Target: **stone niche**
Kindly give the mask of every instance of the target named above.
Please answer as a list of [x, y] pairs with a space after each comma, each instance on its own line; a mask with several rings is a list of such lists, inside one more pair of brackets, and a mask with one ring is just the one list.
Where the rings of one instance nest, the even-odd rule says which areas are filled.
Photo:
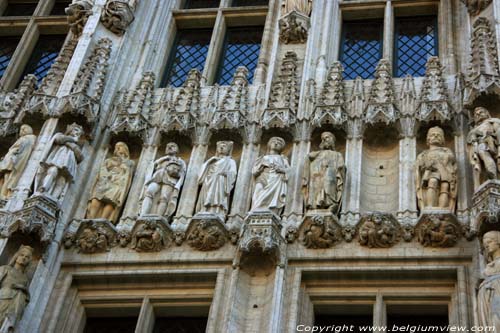
[[367, 128], [364, 135], [363, 144], [361, 176], [361, 183], [362, 189], [360, 199], [360, 206], [361, 212], [379, 211], [384, 212], [395, 212], [398, 210], [399, 190], [399, 141], [397, 129], [380, 125]]

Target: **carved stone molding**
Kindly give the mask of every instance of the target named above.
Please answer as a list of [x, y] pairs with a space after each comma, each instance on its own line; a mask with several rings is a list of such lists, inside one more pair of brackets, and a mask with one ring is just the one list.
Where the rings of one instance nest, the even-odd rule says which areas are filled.
[[420, 94], [419, 104], [417, 108], [417, 116], [420, 121], [430, 121], [434, 120], [443, 121], [450, 119], [451, 115], [451, 107], [449, 103], [447, 88], [443, 77], [442, 66], [438, 57], [433, 56], [428, 59], [426, 66], [426, 72]]
[[16, 119], [25, 104], [33, 94], [36, 88], [37, 80], [36, 75], [28, 74], [23, 80], [15, 91], [11, 92], [4, 92], [0, 91], [0, 137], [16, 133], [17, 129]]
[[306, 42], [308, 36], [308, 32], [310, 28], [310, 18], [307, 16], [294, 10], [280, 18], [279, 23], [280, 31], [279, 33], [280, 41], [285, 44], [302, 44]]
[[19, 231], [25, 234], [29, 234], [34, 233], [38, 235], [41, 242], [44, 243], [49, 243], [53, 238], [58, 220], [59, 211], [59, 207], [58, 203], [50, 198], [43, 195], [31, 196], [26, 200], [22, 209], [10, 214], [3, 219], [0, 229], [1, 235], [4, 237], [9, 237], [14, 233]]
[[365, 121], [370, 124], [373, 123], [380, 122], [388, 124], [396, 121], [399, 115], [399, 111], [396, 108], [395, 103], [394, 90], [391, 65], [387, 59], [381, 59], [377, 66], [375, 73], [375, 78], [373, 81], [371, 86], [367, 104], [365, 110]]
[[315, 108], [312, 121], [315, 127], [320, 127], [325, 124], [342, 125], [347, 121], [347, 113], [345, 109], [345, 100], [343, 79], [342, 78], [343, 68], [341, 62], [334, 62], [327, 75], [327, 79], [324, 85], [318, 100], [318, 103]]
[[372, 213], [363, 215], [357, 227], [358, 242], [362, 245], [372, 248], [388, 248], [393, 246], [398, 243], [402, 235], [401, 227], [394, 216], [390, 213], [374, 212]]
[[454, 246], [462, 236], [463, 232], [462, 227], [457, 220], [454, 214], [443, 211], [437, 211], [433, 212], [423, 212], [420, 217], [415, 229], [418, 242], [427, 247], [445, 248]]
[[[65, 236], [65, 247], [69, 248], [73, 245], [82, 253], [89, 254], [100, 253], [109, 251], [113, 247], [117, 245], [118, 239], [118, 233], [116, 229], [109, 221], [102, 219], [97, 219], [93, 220], [73, 220]], [[76, 231], [74, 231], [75, 227], [76, 224]]]
[[229, 240], [229, 233], [223, 221], [219, 216], [212, 214], [203, 214], [197, 214], [191, 221], [186, 232], [187, 243], [193, 248], [200, 251], [210, 251], [219, 249]]
[[92, 8], [94, 4], [94, 0], [73, 0], [73, 2], [64, 10], [67, 15], [67, 19], [70, 29], [75, 36], [79, 37], [82, 33], [89, 16], [92, 14]]
[[166, 219], [159, 216], [147, 215], [138, 217], [136, 222], [130, 234], [130, 247], [138, 252], [158, 252], [170, 246], [173, 239], [173, 233]]
[[311, 211], [304, 217], [304, 220], [299, 229], [300, 240], [306, 248], [315, 249], [319, 249], [330, 248], [342, 240], [342, 229], [338, 222], [338, 218], [327, 210]]
[[472, 225], [472, 231], [479, 232], [481, 233], [484, 228], [488, 229], [488, 225], [500, 224], [500, 180], [488, 180], [481, 185], [475, 192], [472, 198], [472, 207], [471, 211]]
[[101, 22], [107, 29], [116, 34], [120, 36], [124, 34], [129, 25], [131, 24], [134, 19], [134, 12], [135, 8], [129, 4], [129, 0], [108, 0], [103, 10], [101, 17]]
[[467, 6], [469, 14], [474, 16], [478, 15], [487, 7], [488, 7], [492, 0], [461, 0], [461, 2], [465, 4]]

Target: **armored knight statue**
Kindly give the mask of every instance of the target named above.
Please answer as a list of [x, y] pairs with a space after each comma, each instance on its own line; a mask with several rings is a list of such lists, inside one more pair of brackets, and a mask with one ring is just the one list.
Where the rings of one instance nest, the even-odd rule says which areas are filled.
[[35, 144], [36, 138], [31, 127], [28, 125], [22, 125], [20, 129], [19, 138], [10, 148], [7, 153], [0, 162], [0, 199], [8, 199], [11, 195], [28, 161]]
[[481, 184], [483, 179], [498, 179], [498, 175], [500, 168], [500, 119], [492, 118], [486, 108], [480, 107], [476, 107], [473, 113], [474, 123], [475, 127], [469, 132], [467, 140], [469, 147], [469, 159], [473, 169], [473, 175], [474, 189], [477, 189]]
[[134, 163], [130, 158], [129, 147], [123, 142], [118, 142], [115, 146], [113, 156], [105, 160], [99, 171], [96, 183], [92, 191], [92, 195], [87, 210], [87, 218], [92, 219], [100, 218], [116, 222], [118, 217], [119, 212], [124, 202], [130, 186], [134, 168]]
[[209, 213], [214, 214], [224, 219], [228, 212], [229, 208], [229, 198], [235, 182], [237, 173], [237, 166], [235, 161], [231, 157], [233, 146], [233, 141], [219, 141], [216, 145], [216, 155], [207, 160], [203, 165], [199, 176], [198, 181], [201, 186], [200, 193], [198, 199], [196, 213]]
[[445, 139], [443, 130], [439, 127], [433, 127], [428, 130], [427, 137], [427, 144], [429, 148], [418, 155], [416, 162], [416, 181], [418, 204], [420, 210], [431, 209], [454, 211], [457, 193], [457, 165], [455, 156], [451, 149], [444, 147]]
[[[177, 157], [179, 150], [178, 144], [171, 142], [166, 144], [166, 155], [160, 158], [154, 162], [154, 171], [152, 177], [146, 180], [145, 185], [144, 197], [141, 212], [141, 216], [151, 214], [169, 217], [174, 214], [177, 204], [179, 193], [185, 177], [186, 169], [186, 164], [181, 158]], [[156, 201], [157, 205], [153, 207]]]
[[20, 321], [24, 310], [30, 298], [29, 291], [29, 281], [26, 270], [32, 261], [33, 253], [33, 247], [22, 245], [11, 259], [8, 265], [2, 266], [0, 268], [0, 323], [2, 332], [13, 332], [15, 324]]
[[500, 332], [500, 231], [489, 231], [483, 235], [483, 245], [488, 264], [483, 272], [485, 279], [481, 284], [478, 291], [478, 310], [479, 314], [478, 318], [479, 322], [479, 327], [494, 327], [496, 332]]
[[81, 140], [84, 134], [83, 128], [79, 125], [74, 123], [68, 126], [65, 133], [59, 133], [55, 134], [52, 140], [52, 146], [49, 154], [45, 160], [41, 162], [37, 174], [35, 188], [38, 193], [47, 194], [56, 200], [60, 200], [66, 191], [69, 185], [76, 178], [78, 165], [84, 158], [82, 151]]
[[271, 211], [279, 216], [284, 208], [286, 202], [288, 174], [290, 167], [287, 157], [282, 154], [285, 147], [285, 141], [280, 137], [272, 137], [269, 141], [267, 146], [268, 150], [266, 155], [259, 157], [254, 165], [252, 172], [255, 179], [255, 186], [252, 201], [252, 211], [267, 210]]
[[325, 209], [330, 211], [334, 214], [338, 214], [340, 208], [344, 184], [345, 172], [345, 166], [343, 157], [341, 153], [335, 151], [335, 136], [330, 132], [323, 132], [321, 135], [321, 142], [319, 146], [320, 151], [312, 152], [307, 156], [304, 168], [304, 195], [305, 205], [307, 210]]
[[293, 11], [296, 11], [301, 14], [307, 16], [309, 16], [311, 12], [312, 6], [312, 0], [283, 0], [282, 7], [282, 15], [285, 15]]

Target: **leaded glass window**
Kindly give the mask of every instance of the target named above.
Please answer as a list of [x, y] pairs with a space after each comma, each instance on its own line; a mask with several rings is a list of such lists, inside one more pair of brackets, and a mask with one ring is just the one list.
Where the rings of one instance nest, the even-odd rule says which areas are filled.
[[254, 72], [257, 65], [261, 44], [262, 35], [263, 31], [263, 27], [239, 27], [237, 28], [228, 28], [226, 34], [223, 51], [217, 77], [217, 82], [221, 85], [226, 85], [231, 83], [233, 75], [237, 67], [244, 66], [249, 70], [249, 81], [252, 82]]
[[215, 8], [219, 7], [220, 0], [186, 0], [184, 7], [186, 9], [211, 8]]
[[342, 32], [341, 60], [345, 69], [344, 74], [344, 79], [354, 79], [359, 76], [364, 79], [373, 78], [376, 66], [382, 56], [382, 42], [383, 26], [382, 21], [355, 21], [351, 22], [344, 22]]
[[207, 55], [212, 33], [212, 29], [193, 29], [191, 30], [179, 30], [177, 34], [167, 68], [165, 72], [166, 74], [164, 78], [162, 86], [171, 85], [175, 87], [179, 87], [183, 84], [188, 73], [191, 69], [196, 68], [201, 71], [203, 71], [204, 66]]
[[28, 74], [34, 74], [37, 78], [39, 83], [45, 77], [49, 69], [56, 59], [63, 44], [66, 36], [64, 35], [41, 35], [32, 53], [21, 79]]
[[394, 48], [395, 52], [394, 63], [395, 76], [400, 77], [409, 74], [413, 76], [425, 76], [425, 66], [428, 58], [437, 55], [437, 20], [435, 16], [428, 16], [425, 17], [397, 18], [395, 28], [395, 43]]
[[34, 12], [37, 6], [37, 2], [18, 3], [9, 1], [7, 6], [4, 12], [3, 11], [3, 16], [31, 16]]
[[156, 318], [153, 333], [204, 333], [206, 330], [207, 318], [197, 317], [173, 317], [171, 318]]
[[17, 46], [21, 38], [17, 37], [1, 37], [0, 40], [0, 78], [2, 77], [8, 65]]
[[252, 6], [267, 6], [269, 2], [269, 0], [233, 0], [232, 5], [233, 7]]

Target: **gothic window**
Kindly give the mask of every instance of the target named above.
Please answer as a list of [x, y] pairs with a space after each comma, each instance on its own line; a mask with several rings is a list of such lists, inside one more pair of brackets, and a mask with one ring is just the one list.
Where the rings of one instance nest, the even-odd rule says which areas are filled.
[[177, 36], [170, 57], [163, 86], [170, 85], [177, 87], [182, 85], [190, 69], [195, 68], [201, 71], [203, 71], [212, 33], [212, 29], [192, 29], [190, 30], [181, 30], [177, 32]]
[[51, 66], [55, 61], [64, 42], [66, 36], [62, 35], [45, 35], [40, 37], [36, 46], [32, 53], [24, 72], [22, 76], [23, 77], [28, 74], [34, 74], [37, 78], [39, 83], [46, 75]]
[[258, 26], [259, 27], [248, 27], [228, 28], [225, 39], [217, 79], [218, 84], [222, 85], [226, 85], [231, 83], [233, 75], [237, 67], [244, 66], [249, 70], [249, 81], [252, 82], [253, 74], [257, 65], [260, 50], [263, 28]]
[[165, 317], [163, 318], [156, 318], [153, 333], [179, 333], [183, 332], [188, 333], [203, 333], [206, 331], [207, 321], [208, 318], [204, 317]]
[[19, 42], [20, 38], [18, 37], [1, 37], [0, 40], [0, 78], [2, 77], [8, 65], [17, 46]]
[[38, 4], [38, 1], [32, 1], [24, 2], [12, 0], [7, 1], [7, 6], [4, 11], [2, 16], [32, 16]]
[[134, 333], [135, 331], [137, 321], [137, 317], [112, 317], [114, 318], [106, 317], [91, 317], [87, 319], [85, 327], [84, 333]]
[[267, 6], [269, 2], [269, 0], [233, 0], [232, 5], [233, 7], [252, 6]]
[[360, 21], [344, 22], [342, 31], [341, 60], [345, 68], [344, 75], [344, 79], [354, 79], [359, 76], [364, 79], [373, 78], [376, 66], [382, 56], [382, 39], [383, 23], [380, 19], [375, 21]]
[[216, 8], [219, 6], [220, 0], [186, 0], [184, 7], [186, 9], [190, 9], [209, 8]]
[[394, 76], [401, 77], [409, 74], [413, 76], [425, 76], [425, 65], [429, 57], [437, 55], [437, 18], [434, 16], [428, 16], [426, 17], [408, 17], [397, 18], [395, 26], [394, 67]]

